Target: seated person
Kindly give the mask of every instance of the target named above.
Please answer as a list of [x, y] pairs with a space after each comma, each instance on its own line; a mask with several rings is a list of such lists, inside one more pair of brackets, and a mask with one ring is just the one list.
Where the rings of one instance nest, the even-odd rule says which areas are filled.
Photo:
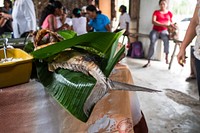
[[51, 11], [47, 16], [43, 22], [42, 27], [42, 29], [45, 29], [50, 30], [55, 32], [63, 29], [65, 29], [69, 26], [66, 24], [65, 24], [58, 28], [57, 22], [57, 18], [55, 17], [61, 16], [63, 13], [63, 6], [61, 2], [59, 1], [55, 1], [53, 4], [53, 9], [52, 7]]
[[110, 20], [109, 19], [106, 15], [100, 13], [102, 12], [96, 10], [98, 9], [93, 5], [89, 5], [86, 9], [87, 11], [88, 17], [89, 15], [90, 20], [88, 28], [89, 32], [90, 31], [92, 27], [94, 31], [97, 32], [111, 32]]
[[4, 8], [3, 6], [1, 14], [0, 21], [0, 35], [1, 35], [6, 32], [11, 32], [13, 31], [12, 26], [12, 22], [11, 18], [5, 16], [5, 18], [2, 14], [7, 13], [5, 14], [10, 14], [11, 16], [12, 12], [12, 1], [8, 0], [4, 0]]
[[51, 14], [53, 6], [53, 3], [56, 1], [54, 0], [49, 0], [49, 1], [46, 7], [42, 10], [39, 20], [39, 27], [41, 28], [42, 25], [46, 17], [50, 14]]
[[82, 16], [81, 11], [82, 10], [78, 8], [74, 8], [72, 14], [73, 12], [72, 24], [73, 22], [73, 30], [78, 34], [76, 35], [81, 35], [87, 33], [87, 18]]
[[167, 0], [159, 0], [160, 10], [158, 10], [154, 11], [152, 19], [153, 26], [153, 30], [151, 31], [149, 36], [150, 38], [150, 45], [148, 53], [148, 63], [142, 67], [146, 67], [150, 66], [150, 60], [154, 53], [154, 47], [156, 42], [159, 38], [164, 41], [164, 51], [166, 55], [165, 60], [166, 58], [166, 62], [168, 65], [168, 61], [169, 45], [169, 40], [168, 25], [169, 27], [172, 23], [172, 16], [173, 16], [171, 12], [167, 10]]

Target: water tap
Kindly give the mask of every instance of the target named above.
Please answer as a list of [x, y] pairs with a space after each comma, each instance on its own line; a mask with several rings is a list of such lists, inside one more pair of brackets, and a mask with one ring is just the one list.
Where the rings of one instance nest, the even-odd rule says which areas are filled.
[[3, 44], [4, 54], [5, 60], [7, 60], [7, 50], [8, 38], [4, 38], [3, 40], [4, 40]]

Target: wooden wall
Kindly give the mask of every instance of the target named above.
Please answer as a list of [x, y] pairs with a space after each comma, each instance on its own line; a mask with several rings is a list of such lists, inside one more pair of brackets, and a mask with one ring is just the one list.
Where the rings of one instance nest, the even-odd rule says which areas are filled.
[[131, 18], [132, 19], [137, 20], [139, 17], [140, 4], [140, 0], [130, 0], [130, 9], [129, 7], [130, 11], [129, 10]]
[[111, 18], [111, 0], [100, 0], [99, 3], [99, 8], [102, 12], [103, 14], [107, 15], [110, 20]]
[[[74, 8], [82, 8], [83, 6], [87, 6], [89, 2], [89, 0], [60, 0], [67, 9], [70, 13]], [[35, 5], [36, 12], [37, 18], [41, 16], [40, 15], [41, 12], [48, 3], [48, 0], [33, 0], [33, 1]]]

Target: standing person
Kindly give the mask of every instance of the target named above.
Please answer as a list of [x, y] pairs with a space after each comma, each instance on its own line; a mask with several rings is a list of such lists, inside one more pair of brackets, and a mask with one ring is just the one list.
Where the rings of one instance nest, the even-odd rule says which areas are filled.
[[185, 81], [189, 82], [193, 80], [196, 80], [196, 74], [195, 61], [194, 50], [194, 46], [191, 46], [190, 51], [190, 73], [189, 77], [187, 77]]
[[148, 63], [142, 67], [146, 67], [150, 66], [150, 60], [154, 53], [154, 47], [156, 42], [159, 38], [164, 41], [164, 51], [166, 55], [165, 57], [166, 61], [167, 65], [168, 64], [168, 60], [169, 46], [169, 40], [168, 25], [169, 27], [172, 23], [172, 19], [173, 15], [167, 8], [167, 0], [159, 0], [160, 10], [158, 10], [154, 11], [152, 18], [152, 22], [154, 26], [153, 25], [153, 30], [151, 31], [149, 36], [150, 38], [150, 45], [148, 53], [148, 58], [147, 56], [148, 62]]
[[60, 27], [58, 27], [57, 22], [57, 18], [55, 17], [58, 17], [62, 15], [63, 13], [63, 6], [61, 2], [60, 1], [56, 1], [53, 3], [53, 7], [51, 11], [48, 15], [43, 22], [42, 27], [42, 29], [47, 29], [55, 32], [63, 29], [65, 29], [69, 26], [66, 24], [65, 24]]
[[128, 13], [127, 14], [127, 10], [126, 6], [122, 5], [121, 5], [119, 9], [119, 10], [121, 13], [119, 20], [119, 23], [117, 29], [119, 26], [120, 31], [121, 29], [125, 29], [126, 30], [125, 35], [127, 35], [128, 37], [129, 33], [130, 19], [130, 17]]
[[89, 5], [86, 9], [87, 11], [88, 16], [89, 14], [90, 20], [88, 27], [90, 27], [87, 29], [91, 30], [91, 28], [93, 28], [95, 32], [111, 32], [110, 20], [109, 19], [106, 15], [101, 14], [101, 12], [96, 10], [98, 9], [93, 5]]
[[21, 37], [25, 37], [31, 32], [32, 32], [36, 30], [36, 17], [35, 12], [34, 5], [32, 0], [16, 0], [14, 4], [12, 15], [13, 21], [13, 27], [14, 37], [17, 38]]
[[50, 14], [52, 9], [53, 9], [53, 6], [54, 0], [49, 0], [48, 4], [42, 11], [41, 16], [39, 20], [39, 27], [41, 28], [42, 25], [46, 17]]
[[5, 16], [3, 14], [5, 13], [11, 15], [12, 13], [12, 1], [8, 0], [4, 0], [4, 6], [1, 13], [0, 22], [0, 35], [1, 35], [6, 32], [11, 32], [13, 31], [12, 26], [12, 22], [11, 18], [7, 17], [3, 17]]
[[75, 8], [72, 13], [73, 13], [72, 24], [73, 26], [73, 30], [78, 34], [76, 35], [81, 35], [87, 33], [87, 18], [86, 17], [82, 17], [81, 14], [81, 9]]
[[179, 64], [183, 66], [185, 62], [185, 51], [187, 46], [191, 43], [194, 38], [195, 37], [197, 36], [196, 42], [194, 48], [195, 64], [196, 68], [197, 80], [199, 96], [199, 101], [200, 99], [200, 0], [198, 0], [194, 13], [193, 18], [191, 20], [185, 36], [183, 41], [181, 45], [181, 47], [179, 53], [177, 57], [178, 61]]

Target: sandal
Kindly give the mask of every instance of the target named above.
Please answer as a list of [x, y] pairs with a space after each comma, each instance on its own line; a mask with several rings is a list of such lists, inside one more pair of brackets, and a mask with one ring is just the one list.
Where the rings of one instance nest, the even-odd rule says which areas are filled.
[[191, 76], [187, 77], [185, 81], [190, 82], [190, 81], [195, 79], [197, 78], [193, 75], [189, 75]]
[[148, 63], [144, 65], [143, 68], [150, 67], [151, 66], [150, 63]]

